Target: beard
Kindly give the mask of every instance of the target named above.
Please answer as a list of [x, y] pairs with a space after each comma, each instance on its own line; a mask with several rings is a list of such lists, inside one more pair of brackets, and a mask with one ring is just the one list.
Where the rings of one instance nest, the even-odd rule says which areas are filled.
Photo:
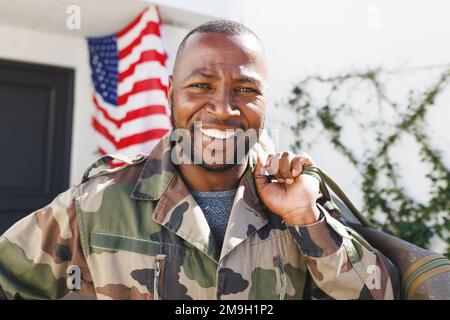
[[[231, 138], [234, 140], [224, 143], [229, 146], [219, 151], [213, 149], [210, 150], [202, 145], [203, 136], [199, 133], [199, 129], [192, 123], [188, 124], [189, 128], [183, 128], [179, 126], [175, 118], [176, 106], [172, 95], [171, 112], [171, 119], [174, 129], [181, 129], [188, 130], [190, 142], [190, 163], [197, 165], [206, 171], [211, 172], [225, 172], [230, 170], [239, 165], [247, 163], [248, 155], [250, 150], [259, 138], [259, 131], [256, 135], [256, 140], [252, 142], [248, 136], [244, 134], [239, 134]], [[223, 155], [218, 161], [205, 161], [205, 153], [210, 152], [213, 156], [216, 156], [216, 151]], [[241, 125], [233, 122], [231, 127], [239, 127], [239, 132], [245, 132]], [[217, 123], [209, 120], [208, 123], [213, 124]], [[211, 144], [214, 143], [214, 138], [212, 138]]]

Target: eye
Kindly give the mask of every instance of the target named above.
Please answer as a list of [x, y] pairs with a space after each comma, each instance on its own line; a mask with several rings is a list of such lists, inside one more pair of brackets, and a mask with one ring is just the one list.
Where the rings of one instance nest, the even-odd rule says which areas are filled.
[[202, 89], [209, 89], [211, 88], [209, 84], [203, 83], [195, 83], [191, 85], [190, 86], [190, 87]]
[[243, 88], [239, 88], [235, 91], [239, 92], [248, 93], [256, 93], [258, 92], [254, 89], [249, 87], [241, 87]]

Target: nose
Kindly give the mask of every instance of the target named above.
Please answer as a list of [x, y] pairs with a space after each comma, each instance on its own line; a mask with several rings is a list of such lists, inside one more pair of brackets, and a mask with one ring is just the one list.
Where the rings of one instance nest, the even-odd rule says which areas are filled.
[[213, 99], [208, 103], [207, 111], [212, 115], [218, 120], [226, 120], [230, 118], [240, 116], [240, 111], [237, 107], [236, 108], [232, 90], [223, 89], [217, 91], [214, 95]]

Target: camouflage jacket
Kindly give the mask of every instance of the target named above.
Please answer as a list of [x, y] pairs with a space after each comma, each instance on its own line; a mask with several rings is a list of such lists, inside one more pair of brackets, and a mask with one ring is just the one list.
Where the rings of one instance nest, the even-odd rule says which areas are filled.
[[221, 251], [217, 248], [203, 213], [196, 203], [171, 160], [170, 140], [167, 135], [154, 149], [150, 155], [138, 157], [123, 167], [101, 172], [61, 194], [50, 204], [19, 221], [0, 238], [0, 289], [8, 298], [43, 299], [76, 298], [109, 299], [303, 299], [305, 292], [314, 299], [392, 299], [394, 295], [388, 265], [384, 257], [356, 233], [334, 218], [321, 205], [322, 219], [314, 224], [301, 227], [286, 225], [283, 220], [266, 209], [255, 192], [251, 161], [240, 181]]

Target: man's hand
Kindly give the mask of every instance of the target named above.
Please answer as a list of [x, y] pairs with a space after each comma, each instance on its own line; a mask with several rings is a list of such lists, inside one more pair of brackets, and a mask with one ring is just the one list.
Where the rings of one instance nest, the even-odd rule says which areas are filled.
[[[319, 196], [319, 183], [318, 179], [306, 174], [301, 175], [304, 166], [310, 166], [314, 164], [310, 156], [304, 152], [298, 155], [289, 152], [270, 154], [264, 166], [259, 157], [253, 173], [255, 181], [256, 189], [262, 202], [274, 213], [282, 217], [287, 224], [294, 225], [305, 225], [314, 223], [318, 221], [320, 216], [320, 212], [316, 205], [316, 200]], [[267, 173], [275, 178], [271, 181]]]

